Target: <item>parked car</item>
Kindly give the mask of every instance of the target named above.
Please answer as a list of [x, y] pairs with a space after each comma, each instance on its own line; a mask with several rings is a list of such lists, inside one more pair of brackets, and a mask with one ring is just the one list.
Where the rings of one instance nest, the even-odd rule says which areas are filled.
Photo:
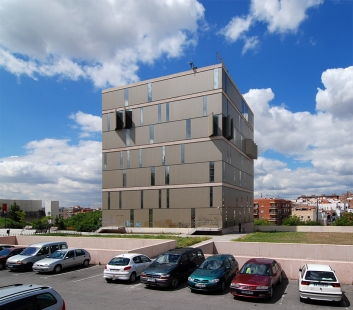
[[14, 245], [6, 244], [0, 244], [0, 250], [2, 250], [6, 248], [10, 248], [15, 246]]
[[225, 290], [226, 284], [230, 282], [238, 272], [239, 266], [233, 255], [227, 254], [219, 254], [208, 257], [188, 278], [188, 286], [192, 291], [196, 290], [201, 291], [206, 291], [219, 290], [223, 292]]
[[3, 269], [5, 269], [5, 266], [7, 259], [13, 256], [21, 253], [25, 248], [26, 247], [8, 247], [10, 248], [5, 248], [0, 251], [0, 270]]
[[60, 249], [67, 249], [68, 247], [66, 242], [58, 241], [52, 242], [43, 242], [32, 244], [19, 254], [12, 257], [7, 260], [6, 266], [10, 271], [15, 270], [23, 270], [32, 271], [32, 267], [34, 263], [46, 257], [51, 254]]
[[236, 297], [261, 298], [267, 298], [272, 299], [273, 295], [273, 291], [274, 287], [282, 281], [282, 268], [280, 264], [273, 259], [259, 258], [254, 258], [249, 260], [244, 264], [239, 273], [235, 276], [230, 285], [231, 290], [231, 294]]
[[34, 263], [33, 267], [33, 271], [40, 273], [51, 272], [60, 273], [64, 269], [77, 266], [81, 266], [85, 267], [89, 266], [89, 263], [91, 259], [90, 253], [84, 249], [78, 248], [67, 248], [69, 249], [60, 250], [56, 251], [47, 257]]
[[193, 248], [181, 248], [168, 251], [161, 254], [154, 260], [152, 264], [143, 271], [140, 276], [141, 282], [148, 286], [169, 287], [174, 289], [178, 287], [180, 281], [187, 278], [198, 266], [202, 264], [205, 259], [201, 249]]
[[66, 308], [65, 302], [61, 296], [51, 287], [38, 285], [34, 284], [15, 284], [2, 287], [0, 287], [0, 310], [14, 310], [33, 309], [56, 310], [65, 310]]
[[334, 270], [328, 265], [320, 264], [305, 264], [299, 271], [299, 292], [301, 301], [309, 299], [318, 300], [323, 300], [330, 301], [341, 302], [343, 295], [340, 283], [336, 275]]
[[141, 272], [152, 263], [151, 259], [145, 255], [133, 253], [126, 253], [128, 254], [123, 254], [113, 257], [108, 264], [104, 267], [104, 271], [103, 276], [108, 283], [112, 282], [114, 280], [127, 280], [131, 282], [131, 283], [135, 282], [136, 278], [141, 275]]

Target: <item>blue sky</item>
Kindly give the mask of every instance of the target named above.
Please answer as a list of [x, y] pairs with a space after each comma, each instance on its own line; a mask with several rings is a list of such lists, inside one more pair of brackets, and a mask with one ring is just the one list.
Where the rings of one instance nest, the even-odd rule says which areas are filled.
[[219, 62], [216, 52], [220, 54], [235, 83], [243, 94], [255, 115], [255, 141], [259, 147], [259, 156], [255, 163], [255, 196], [295, 198], [303, 194], [340, 194], [353, 189], [353, 139], [352, 130], [353, 108], [353, 2], [348, 0], [227, 0], [145, 0], [105, 0], [69, 1], [38, 0], [34, 1], [2, 0], [0, 7], [0, 196], [4, 199], [27, 199], [60, 200], [60, 206], [101, 207], [101, 91], [106, 88], [189, 70], [189, 60], [199, 67], [211, 65]]

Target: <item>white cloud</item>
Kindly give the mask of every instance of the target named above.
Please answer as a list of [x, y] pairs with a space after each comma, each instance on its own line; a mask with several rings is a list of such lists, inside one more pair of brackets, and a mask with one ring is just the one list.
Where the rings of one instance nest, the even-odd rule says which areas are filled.
[[77, 113], [73, 114], [70, 115], [69, 118], [74, 120], [81, 128], [81, 132], [80, 136], [83, 137], [88, 137], [93, 133], [97, 133], [97, 132], [101, 133], [102, 121], [101, 117], [88, 114], [78, 111]]
[[245, 40], [245, 44], [242, 50], [242, 54], [245, 54], [248, 50], [252, 50], [257, 48], [256, 47], [260, 44], [259, 43], [258, 37], [254, 36], [255, 37], [247, 38]]
[[228, 41], [233, 42], [237, 41], [245, 32], [247, 32], [252, 24], [252, 20], [251, 16], [248, 16], [244, 18], [242, 17], [234, 17], [228, 24], [228, 25], [221, 30], [220, 33], [224, 35]]
[[203, 22], [204, 8], [197, 0], [170, 0], [166, 1], [156, 0], [145, 1], [133, 0], [99, 1], [87, 0], [83, 6], [81, 2], [70, 0], [65, 1], [43, 0], [31, 1], [5, 0], [1, 2], [0, 17], [1, 22], [0, 33], [0, 65], [10, 72], [18, 76], [27, 75], [34, 78], [40, 76], [57, 76], [74, 80], [80, 78], [91, 79], [96, 87], [102, 87], [113, 86], [138, 81], [137, 73], [139, 63], [152, 63], [163, 55], [170, 57], [180, 57], [187, 47], [195, 45], [197, 41], [197, 31], [199, 23]]

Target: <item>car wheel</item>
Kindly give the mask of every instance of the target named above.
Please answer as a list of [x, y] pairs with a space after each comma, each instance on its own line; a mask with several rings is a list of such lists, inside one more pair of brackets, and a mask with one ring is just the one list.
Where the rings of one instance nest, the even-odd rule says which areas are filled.
[[25, 270], [28, 271], [32, 271], [32, 268], [33, 264], [31, 263], [27, 263], [25, 266]]
[[281, 284], [282, 282], [282, 271], [279, 277], [278, 284]]
[[107, 278], [105, 279], [107, 283], [112, 283], [112, 279]]
[[300, 302], [304, 302], [306, 300], [304, 298], [300, 297]]
[[271, 286], [270, 290], [270, 294], [268, 298], [270, 301], [273, 297], [273, 286]]
[[223, 292], [224, 292], [226, 287], [225, 281], [223, 281], [221, 282], [220, 291]]
[[5, 268], [5, 264], [4, 263], [0, 263], [0, 269], [4, 269]]
[[134, 272], [132, 272], [129, 279], [130, 283], [134, 283], [136, 279], [136, 273]]
[[178, 287], [179, 283], [179, 278], [178, 276], [174, 276], [171, 283], [171, 287], [172, 289], [176, 289]]
[[60, 265], [56, 265], [54, 268], [54, 273], [57, 273], [55, 274], [61, 273], [62, 269], [62, 266]]
[[89, 265], [89, 260], [84, 260], [83, 265], [84, 267], [88, 267]]

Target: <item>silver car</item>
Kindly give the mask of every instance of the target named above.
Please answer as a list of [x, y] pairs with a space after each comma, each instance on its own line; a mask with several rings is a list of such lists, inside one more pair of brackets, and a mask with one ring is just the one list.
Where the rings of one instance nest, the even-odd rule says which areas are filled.
[[40, 273], [47, 272], [51, 272], [60, 273], [63, 269], [72, 267], [76, 266], [80, 266], [87, 267], [91, 259], [89, 252], [83, 249], [75, 248], [67, 248], [69, 249], [59, 250], [48, 256], [48, 257], [38, 261], [33, 265], [33, 270]]

